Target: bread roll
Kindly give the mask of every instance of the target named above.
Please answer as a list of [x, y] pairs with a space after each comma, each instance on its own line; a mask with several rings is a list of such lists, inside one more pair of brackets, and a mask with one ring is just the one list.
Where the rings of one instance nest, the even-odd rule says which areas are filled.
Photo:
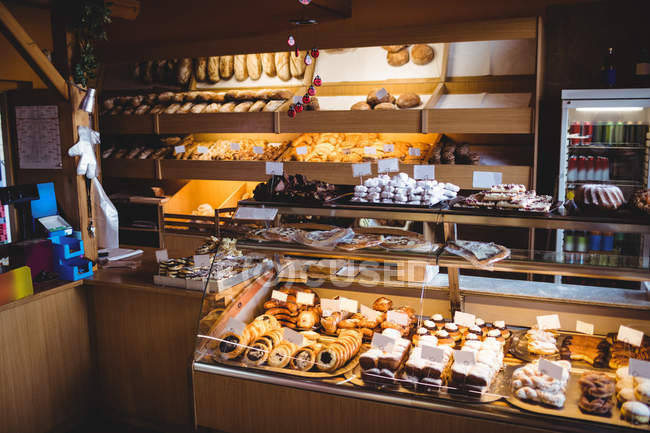
[[220, 77], [226, 80], [230, 79], [233, 75], [234, 71], [234, 56], [221, 56], [219, 59], [219, 69]]
[[286, 101], [278, 100], [270, 100], [266, 105], [263, 110], [263, 111], [268, 112], [273, 112], [279, 109], [285, 102]]
[[305, 51], [300, 51], [298, 57], [294, 53], [290, 55], [290, 72], [292, 77], [297, 78], [302, 78], [304, 75], [307, 66], [304, 62], [305, 57], [306, 53]]
[[369, 105], [374, 106], [380, 103], [395, 103], [395, 98], [390, 93], [386, 91], [382, 98], [379, 98], [377, 93], [382, 89], [375, 89], [370, 92], [367, 97], [366, 101]]
[[190, 109], [190, 111], [191, 113], [196, 114], [202, 113], [206, 108], [208, 104], [204, 103], [200, 103], [195, 105]]
[[403, 48], [402, 50], [395, 52], [387, 52], [387, 61], [389, 65], [397, 67], [408, 63], [409, 59], [409, 52], [407, 48]]
[[176, 114], [184, 114], [189, 113], [194, 104], [193, 102], [186, 102], [177, 110]]
[[210, 103], [203, 111], [203, 113], [216, 113], [220, 111], [221, 104], [217, 103]]
[[418, 65], [425, 65], [429, 63], [433, 60], [434, 56], [434, 51], [429, 45], [423, 44], [417, 44], [412, 47], [411, 52], [411, 58], [413, 62]]
[[275, 66], [277, 75], [281, 80], [286, 81], [290, 80], [291, 74], [289, 65], [290, 61], [290, 53], [286, 52], [275, 52]]
[[216, 82], [220, 81], [219, 62], [219, 56], [212, 56], [207, 58], [207, 76], [208, 80], [212, 82]]
[[408, 93], [404, 93], [398, 97], [396, 104], [399, 108], [403, 109], [416, 107], [421, 104], [420, 96], [414, 93], [410, 92]]
[[242, 102], [238, 104], [234, 107], [234, 112], [248, 112], [251, 107], [254, 103], [251, 101], [245, 101], [247, 102]]
[[246, 63], [246, 55], [235, 55], [234, 58], [234, 76], [237, 81], [243, 81], [247, 79], [248, 75]]
[[181, 86], [185, 86], [189, 83], [192, 73], [192, 59], [188, 58], [183, 58], [178, 62], [177, 69], [177, 81]]
[[350, 109], [353, 110], [372, 110], [372, 108], [369, 104], [364, 101], [359, 101], [351, 106]]
[[274, 53], [263, 53], [261, 56], [262, 69], [265, 74], [270, 77], [275, 77], [276, 75], [275, 57]]
[[176, 67], [177, 69], [178, 60], [174, 59], [170, 60], [167, 60], [164, 71], [164, 81], [168, 83], [174, 83], [176, 80]]
[[259, 100], [252, 104], [253, 105], [249, 108], [248, 112], [259, 112], [263, 110], [267, 103], [265, 100]]
[[202, 81], [200, 82], [206, 81], [207, 77], [207, 58], [205, 57], [200, 57], [196, 59], [195, 60], [195, 76], [197, 81]]
[[247, 70], [249, 77], [253, 80], [257, 80], [261, 77], [262, 71], [262, 65], [261, 58], [260, 54], [247, 54], [246, 59]]
[[219, 112], [233, 112], [234, 109], [236, 105], [234, 102], [229, 102], [225, 104], [224, 104], [219, 108]]
[[389, 52], [394, 53], [399, 51], [408, 46], [405, 45], [391, 45], [387, 46], [382, 46], [382, 48]]
[[386, 102], [384, 103], [382, 103], [375, 105], [373, 109], [376, 110], [396, 110], [397, 108], [397, 106], [395, 104]]

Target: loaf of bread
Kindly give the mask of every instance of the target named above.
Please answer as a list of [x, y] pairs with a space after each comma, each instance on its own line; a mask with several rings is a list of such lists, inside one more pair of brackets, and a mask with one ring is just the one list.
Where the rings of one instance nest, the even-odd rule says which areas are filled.
[[195, 76], [197, 81], [202, 81], [200, 82], [206, 81], [207, 77], [207, 58], [205, 57], [200, 57], [196, 59], [195, 60]]
[[409, 53], [408, 48], [404, 48], [396, 52], [387, 52], [387, 61], [389, 65], [397, 67], [401, 66], [409, 62]]
[[203, 111], [203, 113], [216, 113], [220, 111], [221, 104], [217, 103], [210, 103]]
[[206, 108], [208, 104], [204, 103], [200, 103], [198, 104], [197, 104], [192, 107], [191, 108], [190, 112], [194, 114], [198, 114], [203, 112]]
[[175, 93], [172, 99], [172, 103], [173, 102], [181, 103], [185, 101], [185, 92], [177, 92], [179, 93]]
[[297, 78], [302, 78], [304, 75], [306, 69], [306, 65], [304, 61], [306, 53], [305, 51], [300, 51], [298, 56], [295, 55], [295, 53], [290, 55], [290, 72], [292, 77]]
[[285, 101], [279, 100], [270, 100], [266, 105], [263, 110], [263, 111], [268, 112], [273, 112], [277, 110], [283, 105]]
[[216, 82], [220, 81], [219, 63], [220, 61], [218, 56], [212, 56], [207, 58], [207, 76], [208, 80], [212, 82]]
[[394, 104], [389, 102], [386, 102], [375, 105], [373, 108], [375, 110], [396, 110], [397, 108], [398, 107]]
[[234, 102], [228, 102], [224, 104], [219, 108], [219, 112], [233, 112], [236, 105], [236, 103]]
[[243, 101], [248, 101], [255, 100], [257, 92], [252, 90], [240, 90], [236, 95], [236, 100]]
[[234, 56], [221, 56], [219, 59], [219, 69], [220, 77], [226, 80], [230, 79], [233, 75], [234, 71]]
[[286, 89], [272, 89], [270, 94], [269, 99], [278, 100], [284, 100], [292, 98], [293, 94], [293, 92]]
[[263, 110], [267, 103], [266, 100], [262, 100], [260, 99], [251, 105], [248, 111], [251, 112], [259, 112]]
[[262, 90], [258, 90], [255, 94], [255, 100], [267, 100], [271, 99], [271, 94], [272, 96], [273, 91], [268, 89], [260, 89]]
[[372, 108], [369, 104], [364, 101], [359, 101], [351, 106], [350, 109], [353, 110], [372, 110]]
[[159, 114], [164, 112], [165, 108], [165, 106], [161, 104], [156, 104], [149, 112], [149, 114]]
[[411, 52], [411, 58], [413, 62], [418, 65], [424, 65], [429, 63], [433, 60], [434, 56], [434, 51], [429, 45], [423, 44], [417, 44], [412, 47]]
[[416, 94], [411, 92], [401, 94], [396, 103], [399, 108], [403, 109], [416, 107], [420, 105], [421, 101], [420, 97]]
[[290, 53], [286, 52], [275, 52], [275, 66], [277, 75], [281, 80], [286, 81], [290, 80], [291, 76], [290, 67], [289, 65], [290, 61]]
[[246, 55], [234, 55], [234, 76], [237, 81], [243, 81], [247, 79], [248, 75], [246, 61]]
[[257, 80], [261, 77], [262, 71], [262, 65], [261, 58], [260, 54], [247, 54], [246, 59], [247, 70], [249, 77], [253, 80]]
[[158, 95], [155, 93], [149, 93], [144, 97], [144, 101], [143, 102], [149, 105], [154, 105], [158, 100]]
[[375, 89], [370, 92], [367, 97], [366, 101], [370, 106], [374, 106], [380, 103], [395, 103], [395, 98], [390, 93], [386, 91], [384, 95], [380, 99], [378, 96], [378, 92], [382, 89]]
[[274, 53], [263, 53], [261, 56], [262, 69], [265, 74], [270, 77], [275, 77], [276, 75], [275, 57]]
[[246, 102], [242, 102], [236, 105], [233, 111], [236, 112], [248, 112], [250, 108], [253, 104], [253, 102], [249, 101], [244, 101]]
[[394, 53], [399, 51], [407, 47], [406, 45], [391, 45], [387, 46], [382, 46], [382, 48], [389, 52]]
[[192, 59], [188, 58], [183, 58], [178, 62], [177, 71], [177, 81], [181, 86], [185, 86], [189, 83], [192, 73]]

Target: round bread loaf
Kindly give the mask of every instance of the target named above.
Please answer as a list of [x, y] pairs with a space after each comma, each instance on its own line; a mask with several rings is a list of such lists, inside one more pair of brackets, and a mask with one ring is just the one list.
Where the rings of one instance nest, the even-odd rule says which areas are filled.
[[413, 62], [418, 65], [425, 65], [429, 63], [433, 60], [434, 56], [434, 51], [429, 45], [423, 44], [417, 44], [412, 47], [411, 52], [411, 58]]
[[374, 106], [373, 109], [376, 110], [396, 110], [397, 108], [397, 106], [395, 104], [387, 102], [383, 103], [381, 103]]
[[395, 52], [387, 52], [387, 61], [389, 65], [397, 67], [405, 65], [409, 60], [409, 53], [408, 48], [404, 48], [400, 50]]
[[406, 45], [390, 45], [386, 46], [382, 46], [382, 48], [389, 52], [394, 53], [399, 51], [407, 47]]
[[350, 109], [353, 110], [372, 110], [372, 108], [369, 104], [364, 101], [359, 101], [351, 106]]
[[409, 92], [407, 93], [402, 93], [397, 100], [397, 106], [402, 109], [417, 107], [421, 104], [421, 98], [415, 93]]

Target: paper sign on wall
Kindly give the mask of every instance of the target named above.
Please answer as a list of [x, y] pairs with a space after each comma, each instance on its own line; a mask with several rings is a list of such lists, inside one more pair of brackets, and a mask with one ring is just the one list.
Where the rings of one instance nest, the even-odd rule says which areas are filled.
[[502, 172], [473, 171], [473, 188], [487, 189], [492, 187], [493, 185], [497, 185], [502, 183]]
[[314, 305], [315, 295], [314, 293], [301, 292], [297, 292], [296, 301], [297, 304], [308, 305], [312, 306]]
[[475, 325], [475, 315], [458, 311], [456, 311], [454, 317], [454, 323], [461, 326], [469, 328]]
[[367, 155], [376, 155], [376, 148], [373, 146], [367, 146], [365, 147], [364, 148], [364, 154]]
[[286, 302], [288, 298], [288, 294], [286, 293], [275, 290], [274, 291], [273, 289], [271, 298], [277, 300], [281, 302]]
[[466, 366], [474, 365], [476, 361], [476, 352], [472, 351], [462, 350], [454, 350], [454, 361]]
[[301, 334], [289, 328], [283, 328], [283, 336], [284, 340], [286, 340], [298, 346], [303, 346], [304, 344], [304, 336]]
[[200, 154], [205, 154], [209, 152], [209, 150], [207, 146], [198, 146], [196, 151]]
[[590, 323], [584, 322], [577, 320], [576, 323], [576, 331], [582, 333], [590, 335], [594, 335], [594, 325]]
[[421, 344], [421, 357], [424, 359], [432, 362], [441, 363], [444, 361], [445, 351], [441, 347], [431, 346], [427, 344]]
[[260, 155], [264, 154], [264, 148], [260, 146], [254, 146], [253, 148], [253, 152]]
[[241, 150], [241, 146], [240, 143], [236, 142], [232, 142], [231, 141], [230, 146], [231, 151], [237, 151]]
[[210, 266], [210, 255], [208, 254], [203, 254], [199, 255], [194, 255], [194, 263], [195, 267], [206, 267]]
[[414, 165], [413, 168], [414, 178], [417, 180], [435, 180], [435, 165]]
[[539, 365], [538, 367], [540, 372], [553, 378], [559, 380], [563, 379], [564, 372], [564, 368], [557, 364], [547, 360], [542, 357], [539, 361]]
[[393, 152], [394, 152], [394, 144], [384, 144], [383, 147], [384, 152], [388, 153]]
[[353, 178], [354, 177], [368, 176], [372, 174], [371, 168], [371, 164], [372, 163], [369, 162], [365, 163], [356, 163], [352, 165], [353, 174]]
[[282, 176], [284, 172], [283, 167], [283, 163], [281, 162], [266, 162], [265, 166], [266, 168], [266, 174], [269, 175], [275, 175]]
[[374, 333], [371, 343], [372, 347], [388, 352], [392, 351], [396, 341], [392, 338], [382, 334], [378, 333]]
[[176, 154], [180, 154], [185, 152], [185, 147], [184, 145], [174, 146], [174, 153]]
[[356, 313], [358, 310], [358, 301], [350, 299], [342, 298], [339, 301], [340, 309], [343, 311], [347, 311], [352, 313]]
[[645, 378], [646, 379], [650, 379], [650, 362], [637, 359], [629, 358], [629, 372], [630, 376], [637, 377]]
[[622, 341], [629, 344], [637, 347], [641, 346], [644, 334], [640, 331], [621, 325], [618, 332], [617, 340]]
[[378, 167], [378, 173], [382, 173], [395, 172], [399, 171], [399, 163], [397, 158], [390, 158], [386, 159], [382, 159], [377, 161]]
[[408, 326], [409, 322], [409, 316], [405, 313], [393, 310], [389, 310], [387, 314], [387, 321], [391, 322], [396, 323], [402, 326]]
[[362, 304], [360, 306], [360, 310], [361, 314], [365, 316], [369, 321], [376, 321], [381, 314], [382, 313], [377, 311]]
[[234, 215], [234, 219], [247, 220], [251, 220], [270, 221], [274, 220], [278, 212], [278, 208], [265, 208], [251, 207], [246, 206], [242, 207], [239, 207]]
[[537, 322], [539, 330], [550, 330], [559, 329], [561, 328], [559, 317], [556, 313], [551, 315], [537, 316]]
[[307, 146], [300, 146], [295, 149], [297, 155], [303, 155], [307, 154], [308, 150]]
[[160, 250], [156, 250], [155, 253], [156, 260], [159, 264], [162, 261], [167, 261], [168, 259], [168, 253], [167, 249], [164, 249]]
[[228, 320], [228, 321], [226, 325], [225, 332], [230, 333], [232, 333], [236, 335], [242, 335], [246, 326], [246, 324], [238, 319], [233, 317]]

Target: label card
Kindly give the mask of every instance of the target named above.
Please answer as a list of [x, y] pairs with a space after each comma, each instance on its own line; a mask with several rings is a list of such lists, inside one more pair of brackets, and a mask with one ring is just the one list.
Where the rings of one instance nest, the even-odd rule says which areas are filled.
[[618, 332], [617, 339], [624, 342], [637, 347], [641, 346], [644, 334], [643, 332], [621, 325]]
[[561, 325], [560, 324], [559, 316], [556, 314], [551, 314], [553, 315], [537, 316], [537, 322], [539, 330], [551, 330], [560, 329]]
[[475, 315], [458, 311], [456, 311], [454, 317], [454, 323], [461, 326], [469, 328], [473, 326], [474, 326], [476, 318]]
[[435, 180], [435, 165], [414, 165], [413, 167], [414, 179], [419, 180]]
[[360, 312], [370, 321], [374, 321], [378, 319], [378, 318], [381, 314], [381, 312], [377, 311], [362, 304], [360, 306]]
[[539, 361], [539, 371], [543, 374], [547, 375], [553, 378], [558, 380], [562, 380], [564, 372], [564, 368], [557, 364], [547, 360], [542, 357]]
[[283, 328], [283, 339], [288, 341], [299, 346], [303, 346], [304, 344], [304, 336], [298, 332], [295, 331], [289, 328]]
[[634, 377], [639, 377], [647, 379], [650, 379], [650, 362], [631, 358], [629, 360], [629, 374]]
[[300, 146], [295, 149], [297, 155], [303, 155], [307, 154], [308, 150], [307, 146]]
[[466, 366], [473, 365], [476, 363], [476, 352], [472, 351], [454, 350], [454, 361]]
[[383, 147], [383, 151], [387, 153], [394, 152], [394, 144], [384, 144]]
[[372, 174], [371, 167], [371, 163], [369, 162], [365, 162], [367, 163], [356, 163], [352, 165], [353, 177], [355, 177], [368, 176]]
[[412, 156], [420, 156], [421, 154], [420, 149], [418, 148], [409, 148], [409, 155]]
[[264, 153], [264, 148], [260, 146], [254, 146], [253, 148], [253, 152], [256, 154], [263, 155]]
[[164, 249], [160, 250], [156, 250], [155, 253], [156, 260], [159, 264], [162, 261], [167, 261], [168, 259], [168, 251], [167, 249]]
[[203, 254], [201, 255], [194, 255], [194, 266], [197, 267], [209, 267], [210, 265], [210, 261], [211, 259], [209, 254]]
[[432, 362], [441, 363], [444, 361], [445, 351], [440, 347], [433, 346], [426, 344], [421, 344], [421, 358]]
[[376, 155], [376, 148], [373, 146], [367, 146], [365, 147], [364, 148], [364, 154], [367, 155]]
[[233, 317], [229, 319], [226, 325], [225, 332], [234, 333], [232, 334], [238, 335], [242, 335], [245, 329], [246, 325], [245, 323], [238, 319]]
[[393, 348], [395, 344], [395, 340], [385, 335], [378, 333], [374, 333], [371, 343], [371, 347], [377, 348], [383, 351], [390, 352]]
[[206, 146], [198, 146], [197, 149], [197, 153], [201, 154], [205, 154], [209, 152], [209, 148]]
[[174, 146], [174, 153], [176, 154], [180, 154], [185, 152], [185, 150], [186, 150], [184, 145]]
[[275, 175], [282, 176], [284, 171], [283, 168], [283, 163], [281, 162], [266, 162], [266, 174], [269, 175]]
[[582, 333], [590, 335], [594, 335], [594, 325], [590, 323], [584, 322], [577, 320], [576, 323], [576, 331]]
[[239, 151], [241, 150], [241, 146], [240, 143], [235, 142], [231, 142], [230, 145], [230, 149], [233, 151]]
[[409, 322], [409, 316], [405, 313], [393, 310], [389, 310], [387, 314], [387, 318], [386, 320], [390, 322], [396, 323], [402, 326], [408, 326]]
[[339, 311], [340, 311], [340, 305], [339, 300], [329, 299], [321, 299], [320, 301], [322, 312], [323, 310], [323, 316], [329, 316], [333, 313]]
[[286, 302], [288, 298], [288, 294], [275, 290], [274, 291], [273, 289], [271, 298], [274, 299], [275, 299], [281, 302]]
[[358, 301], [350, 299], [342, 298], [341, 298], [339, 303], [341, 311], [347, 311], [353, 313], [357, 313], [358, 309]]
[[386, 88], [380, 88], [376, 93], [376, 97], [381, 100], [382, 99], [389, 93], [384, 89]]
[[473, 188], [477, 188], [486, 189], [490, 188], [494, 185], [502, 184], [502, 172], [473, 171]]
[[299, 95], [294, 95], [293, 98], [293, 104], [302, 103], [302, 97], [298, 96]]
[[424, 284], [428, 284], [432, 283], [434, 278], [439, 274], [439, 266], [435, 265], [426, 265], [425, 269], [425, 273]]
[[270, 221], [274, 220], [278, 212], [278, 208], [266, 208], [250, 207], [247, 206], [243, 207], [239, 207], [234, 215], [234, 219], [247, 220], [253, 220]]
[[399, 163], [397, 158], [389, 158], [387, 159], [382, 159], [377, 161], [378, 167], [378, 173], [396, 172], [399, 171]]
[[298, 304], [314, 306], [315, 294], [313, 293], [301, 292], [297, 292], [296, 299], [296, 303]]

